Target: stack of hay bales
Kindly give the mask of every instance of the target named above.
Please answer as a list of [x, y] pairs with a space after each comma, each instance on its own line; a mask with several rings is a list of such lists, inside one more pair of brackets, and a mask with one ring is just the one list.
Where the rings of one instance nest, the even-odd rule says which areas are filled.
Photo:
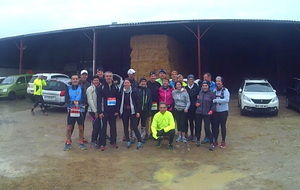
[[154, 35], [143, 35], [135, 36], [131, 37], [130, 43], [132, 50], [131, 55], [130, 53], [131, 59], [131, 67], [137, 71], [136, 75], [137, 79], [144, 77], [148, 78], [150, 71], [154, 71], [158, 72], [161, 69], [165, 69], [168, 73], [168, 78], [170, 73], [172, 70], [176, 70], [180, 73], [185, 74], [184, 64], [184, 58], [182, 49], [177, 41], [170, 37], [166, 35], [158, 35], [152, 34]]

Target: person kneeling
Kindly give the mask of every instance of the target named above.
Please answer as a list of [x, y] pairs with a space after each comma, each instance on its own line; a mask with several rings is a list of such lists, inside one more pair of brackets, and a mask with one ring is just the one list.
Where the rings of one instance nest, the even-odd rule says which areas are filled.
[[158, 140], [157, 144], [160, 148], [163, 138], [161, 137], [165, 136], [169, 136], [169, 147], [168, 145], [169, 150], [173, 150], [173, 141], [175, 134], [175, 123], [174, 118], [171, 112], [167, 111], [167, 104], [164, 102], [160, 102], [159, 107], [159, 112], [154, 115], [153, 121], [151, 127], [153, 139], [154, 138], [157, 142]]

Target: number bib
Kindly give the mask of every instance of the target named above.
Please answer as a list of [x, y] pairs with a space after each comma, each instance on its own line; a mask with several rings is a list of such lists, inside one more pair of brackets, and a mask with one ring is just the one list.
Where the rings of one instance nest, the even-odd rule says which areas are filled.
[[80, 117], [80, 108], [72, 107], [70, 110], [70, 117]]
[[107, 98], [107, 106], [115, 106], [116, 104], [116, 97], [111, 97]]
[[157, 105], [158, 107], [157, 102], [152, 102], [152, 106], [151, 110], [157, 110]]

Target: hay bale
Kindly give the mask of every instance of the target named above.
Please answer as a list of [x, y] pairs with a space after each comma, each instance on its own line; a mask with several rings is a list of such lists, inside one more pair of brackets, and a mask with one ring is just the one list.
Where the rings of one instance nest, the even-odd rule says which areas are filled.
[[163, 68], [169, 73], [173, 70], [177, 70], [181, 73], [185, 73], [184, 62], [184, 58], [182, 49], [180, 45], [177, 41], [170, 37], [166, 35], [158, 35], [152, 34], [154, 35], [145, 35], [135, 36], [131, 37], [130, 44], [132, 51], [130, 55], [131, 57], [131, 68], [134, 68], [137, 72], [137, 80], [141, 77], [148, 77], [150, 71], [158, 71]]

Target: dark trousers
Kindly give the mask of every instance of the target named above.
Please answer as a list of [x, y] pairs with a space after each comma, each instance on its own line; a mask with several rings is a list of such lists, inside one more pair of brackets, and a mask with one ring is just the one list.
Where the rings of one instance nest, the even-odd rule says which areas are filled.
[[202, 120], [204, 121], [204, 125], [205, 133], [208, 138], [211, 138], [210, 121], [210, 115], [206, 115], [196, 114], [195, 119], [195, 123], [196, 131], [197, 141], [200, 141], [202, 126]]
[[130, 121], [131, 129], [134, 131], [136, 136], [138, 140], [138, 142], [141, 142], [141, 138], [139, 130], [137, 128], [137, 121], [136, 114], [131, 114], [131, 110], [129, 109], [124, 109], [123, 113], [121, 117], [122, 117], [123, 124], [125, 137], [126, 137], [126, 141], [130, 141], [129, 136], [129, 129], [128, 131], [129, 125], [129, 119]]
[[174, 138], [175, 134], [175, 129], [171, 129], [173, 130], [169, 130], [168, 132], [164, 132], [164, 130], [161, 130], [157, 132], [157, 135], [160, 136], [168, 136], [169, 138], [169, 144], [172, 145], [173, 143]]
[[149, 111], [141, 111], [140, 116], [137, 120], [137, 127], [141, 121], [141, 127], [144, 127], [145, 129], [146, 125], [147, 119], [149, 116]]
[[100, 121], [98, 117], [96, 120], [95, 115], [95, 113], [93, 112], [89, 112], [90, 116], [91, 114], [92, 119], [92, 123], [93, 127], [92, 125], [93, 128], [91, 138], [91, 142], [95, 143], [99, 144], [98, 143], [100, 139], [100, 128], [101, 130]]
[[[187, 116], [188, 120], [188, 123], [187, 126], [189, 123], [190, 129], [191, 136], [194, 136], [195, 135], [194, 130], [195, 132], [195, 114], [196, 108], [197, 107], [193, 106], [188, 110]], [[187, 134], [188, 132], [188, 126], [186, 132]]]
[[35, 109], [40, 103], [41, 105], [40, 106], [43, 111], [45, 108], [44, 99], [43, 101], [43, 96], [41, 95], [34, 95], [35, 103], [33, 106]]
[[174, 109], [174, 117], [177, 123], [177, 130], [182, 132], [186, 132], [187, 130], [187, 113], [183, 111], [185, 110], [180, 110]]
[[110, 142], [111, 144], [115, 144], [116, 142], [117, 135], [116, 126], [116, 115], [115, 117], [114, 112], [105, 112], [104, 115], [103, 122], [103, 126], [106, 130], [107, 128], [107, 123], [109, 123], [110, 129]]
[[226, 135], [226, 124], [228, 116], [228, 111], [223, 111], [225, 112], [214, 112], [213, 117], [213, 123], [212, 127], [213, 131], [213, 137], [215, 140], [216, 141], [218, 140], [219, 132], [219, 127], [221, 124], [221, 129], [222, 141], [225, 141]]

